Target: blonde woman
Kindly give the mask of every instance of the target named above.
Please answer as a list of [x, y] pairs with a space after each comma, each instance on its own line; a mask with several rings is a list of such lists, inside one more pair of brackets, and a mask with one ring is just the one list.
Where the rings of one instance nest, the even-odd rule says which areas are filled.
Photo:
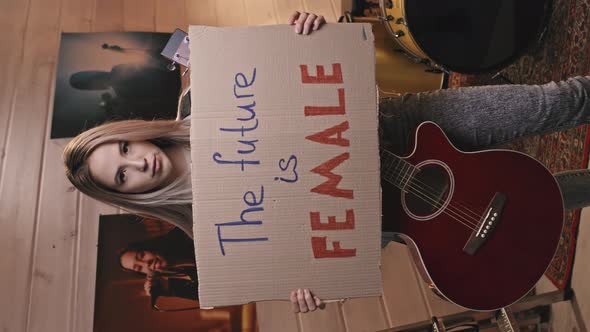
[[[110, 123], [85, 131], [72, 140], [65, 148], [63, 156], [68, 179], [83, 193], [98, 200], [144, 216], [156, 218], [170, 222], [192, 237], [192, 197], [189, 169], [190, 160], [189, 142], [190, 120], [145, 121], [137, 120]], [[313, 14], [294, 12], [288, 20], [297, 34], [308, 34], [317, 29], [325, 22], [324, 17]], [[303, 312], [312, 311], [323, 304], [308, 289], [299, 289], [291, 293], [294, 310]]]
[[[191, 236], [192, 216], [191, 207], [189, 139], [189, 121], [147, 121], [133, 120], [106, 124], [81, 133], [66, 146], [63, 156], [68, 179], [82, 192], [99, 200], [139, 214], [162, 219], [174, 224]], [[453, 89], [406, 95], [401, 98], [381, 99], [380, 108], [381, 140], [399, 154], [407, 145], [410, 130], [423, 121], [432, 121], [438, 124], [458, 148], [467, 151], [480, 150], [527, 136], [570, 128], [590, 122], [590, 77], [576, 77], [565, 81], [532, 86], [522, 85], [493, 86]], [[562, 192], [566, 209], [590, 205], [590, 171], [580, 170], [556, 174]], [[295, 25], [296, 32], [305, 34], [318, 29], [324, 21], [321, 16], [295, 12], [288, 23]], [[295, 312], [314, 311], [322, 302], [305, 288], [290, 293]]]

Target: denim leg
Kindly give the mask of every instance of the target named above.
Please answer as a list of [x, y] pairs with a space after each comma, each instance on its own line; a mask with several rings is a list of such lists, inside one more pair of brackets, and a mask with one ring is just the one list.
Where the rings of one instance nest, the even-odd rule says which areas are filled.
[[[399, 98], [383, 98], [380, 103], [380, 120], [381, 140], [393, 153], [404, 154], [407, 150], [410, 132], [423, 121], [433, 121], [443, 129], [453, 144], [463, 151], [479, 150], [507, 143], [519, 138], [548, 133], [589, 123], [590, 119], [590, 76], [570, 78], [566, 81], [548, 83], [543, 85], [508, 85], [458, 88], [415, 94], [407, 94]], [[562, 192], [566, 210], [590, 205], [590, 169], [559, 173], [555, 175]]]
[[393, 152], [400, 153], [406, 149], [410, 131], [420, 123], [426, 121], [433, 121], [443, 129], [453, 144], [463, 151], [479, 150], [506, 143], [528, 136], [543, 134], [577, 126], [590, 122], [590, 76], [570, 78], [566, 81], [548, 83], [543, 85], [508, 85], [473, 87], [441, 90], [430, 92], [404, 95], [400, 98], [383, 98], [380, 103], [380, 127], [382, 140], [392, 148]]

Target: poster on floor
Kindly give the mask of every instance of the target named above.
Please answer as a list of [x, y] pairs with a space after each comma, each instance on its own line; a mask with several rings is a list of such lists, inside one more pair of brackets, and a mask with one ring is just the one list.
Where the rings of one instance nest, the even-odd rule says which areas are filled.
[[51, 138], [72, 137], [83, 131], [108, 121], [115, 121], [129, 119], [172, 119], [176, 117], [178, 98], [181, 86], [179, 69], [169, 70], [169, 62], [159, 54], [170, 37], [169, 33], [130, 32], [109, 32], [107, 33], [62, 33], [56, 78]]
[[104, 215], [100, 217], [99, 230], [94, 326], [94, 332], [124, 331], [128, 332], [165, 331], [173, 332], [196, 331], [213, 331], [218, 332], [239, 331], [243, 328], [250, 328], [251, 332], [256, 324], [254, 305], [234, 306], [210, 310], [197, 310], [197, 282], [193, 242], [185, 233], [167, 223], [128, 214], [124, 215]]

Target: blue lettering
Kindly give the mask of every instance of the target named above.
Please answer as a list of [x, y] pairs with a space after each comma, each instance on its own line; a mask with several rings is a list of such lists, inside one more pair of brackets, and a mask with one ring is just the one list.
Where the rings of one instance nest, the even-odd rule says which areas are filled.
[[[239, 73], [235, 75], [235, 83], [233, 88], [234, 96], [237, 98], [247, 98], [255, 96], [252, 94], [239, 95], [237, 92], [237, 88], [245, 88], [251, 86], [254, 82], [256, 78], [256, 68], [254, 68], [252, 78], [250, 82], [248, 82], [244, 74], [243, 73]], [[241, 83], [240, 81], [239, 79], [241, 79]]]
[[250, 146], [251, 148], [248, 150], [238, 150], [238, 153], [241, 154], [248, 154], [254, 152], [256, 149], [256, 145], [254, 144], [258, 142], [258, 140], [248, 140], [250, 141], [242, 140], [238, 140], [239, 143]]
[[[253, 84], [256, 78], [256, 68], [254, 68], [253, 71], [252, 78], [250, 82], [248, 82], [244, 74], [243, 73], [239, 73], [235, 75], [235, 85], [236, 85], [241, 88], [249, 87], [249, 86]], [[243, 83], [241, 83], [239, 82], [239, 78], [241, 78]]]
[[216, 224], [220, 249], [223, 256], [225, 256], [224, 242], [251, 242], [268, 241], [268, 237], [246, 238], [223, 238], [221, 235], [221, 228], [225, 226], [233, 226], [256, 225], [261, 225], [263, 224], [262, 220], [247, 220], [247, 215], [251, 213], [260, 212], [264, 211], [264, 208], [260, 206], [264, 200], [264, 187], [261, 185], [260, 196], [260, 200], [256, 200], [256, 195], [251, 191], [246, 192], [243, 196], [243, 200], [246, 205], [251, 207], [242, 210], [241, 212], [239, 221], [234, 221]]
[[256, 114], [253, 108], [254, 107], [256, 106], [256, 102], [255, 101], [251, 103], [251, 104], [243, 106], [238, 106], [238, 108], [242, 109], [249, 112], [250, 113], [250, 117], [248, 118], [237, 118], [238, 120], [243, 121], [248, 121], [252, 119], [256, 116]]
[[241, 132], [241, 136], [244, 137], [245, 132], [252, 131], [258, 128], [258, 119], [255, 119], [256, 123], [255, 123], [254, 127], [250, 127], [246, 128], [243, 126], [242, 126], [239, 128], [220, 128], [220, 131], [233, 132]]
[[251, 242], [268, 241], [268, 237], [254, 238], [242, 238], [238, 239], [234, 238], [222, 238], [221, 235], [221, 228], [222, 227], [218, 226], [218, 240], [220, 245], [220, 249], [223, 256], [225, 256], [225, 252], [224, 243], [227, 242]]
[[[243, 202], [249, 206], [257, 206], [263, 203], [264, 197], [264, 186], [261, 186], [260, 201], [256, 201], [256, 197], [254, 193], [251, 191], [246, 192], [243, 197]], [[251, 195], [252, 199], [252, 201], [248, 201], [247, 196], [250, 195]]]
[[221, 160], [222, 156], [219, 152], [215, 152], [213, 155], [213, 159], [216, 163], [221, 164], [240, 164], [242, 173], [245, 169], [245, 165], [256, 165], [260, 164], [260, 160], [243, 160], [245, 159], [237, 160]]

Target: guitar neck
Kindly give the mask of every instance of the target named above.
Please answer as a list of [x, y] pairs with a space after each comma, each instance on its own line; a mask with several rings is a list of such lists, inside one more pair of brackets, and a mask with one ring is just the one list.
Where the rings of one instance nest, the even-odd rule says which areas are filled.
[[503, 332], [520, 332], [520, 329], [512, 312], [508, 309], [502, 307], [496, 314], [497, 323], [500, 331]]
[[381, 178], [386, 181], [394, 185], [398, 188], [403, 188], [411, 178], [416, 172], [417, 168], [403, 159], [388, 151], [384, 149], [380, 149], [381, 169]]

